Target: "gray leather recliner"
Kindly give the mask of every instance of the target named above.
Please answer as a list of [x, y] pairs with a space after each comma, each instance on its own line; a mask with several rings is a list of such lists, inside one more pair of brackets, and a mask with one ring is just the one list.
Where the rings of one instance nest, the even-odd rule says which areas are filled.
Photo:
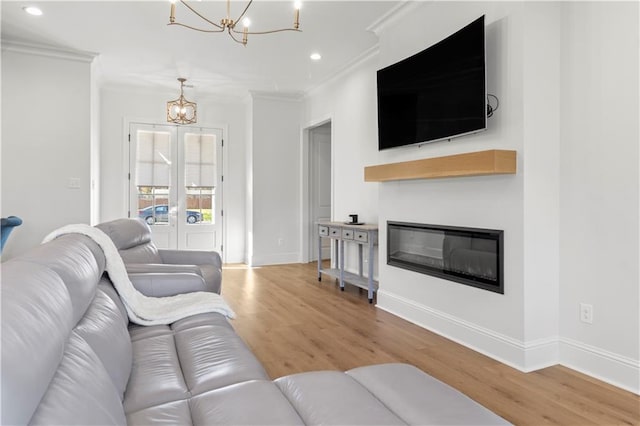
[[[143, 220], [123, 218], [95, 225], [108, 235], [117, 247], [125, 264], [131, 280], [135, 287], [145, 295], [158, 297], [174, 295], [178, 292], [206, 291], [220, 293], [221, 289], [222, 263], [220, 255], [214, 251], [172, 250], [168, 249], [158, 249], [152, 241], [151, 229]], [[178, 290], [174, 284], [177, 277], [182, 284]]]

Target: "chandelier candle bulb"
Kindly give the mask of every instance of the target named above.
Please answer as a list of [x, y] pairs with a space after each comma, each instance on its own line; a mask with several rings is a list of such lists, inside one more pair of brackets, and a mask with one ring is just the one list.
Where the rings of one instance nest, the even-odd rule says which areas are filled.
[[[258, 35], [275, 33], [289, 31], [301, 32], [300, 28], [300, 15], [299, 11], [301, 4], [299, 1], [295, 1], [294, 22], [293, 27], [276, 29], [261, 31], [249, 31], [246, 27], [241, 31], [235, 28], [237, 23], [240, 22], [252, 4], [253, 0], [248, 1], [240, 15], [235, 20], [231, 18], [231, 0], [226, 0], [227, 17], [221, 19], [219, 25], [212, 19], [206, 17], [189, 4], [192, 2], [185, 0], [172, 0], [170, 19], [168, 25], [175, 25], [184, 27], [193, 30], [206, 33], [222, 33], [226, 32], [235, 42], [246, 46], [248, 35], [253, 34]], [[194, 26], [175, 21], [175, 8], [174, 1], [179, 2], [196, 16], [203, 20], [206, 26]], [[242, 38], [238, 37], [242, 33]]]
[[294, 4], [294, 27], [295, 29], [299, 29], [299, 19], [301, 3], [298, 1], [297, 0]]

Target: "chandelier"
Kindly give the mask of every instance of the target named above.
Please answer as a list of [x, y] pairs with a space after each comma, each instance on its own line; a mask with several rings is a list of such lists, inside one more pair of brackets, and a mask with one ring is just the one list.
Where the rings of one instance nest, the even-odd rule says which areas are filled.
[[[269, 34], [278, 32], [291, 31], [300, 32], [299, 26], [300, 2], [296, 1], [294, 4], [294, 20], [293, 27], [263, 31], [249, 31], [250, 21], [245, 15], [254, 0], [249, 0], [244, 9], [237, 19], [231, 19], [231, 15], [230, 8], [231, 0], [226, 0], [226, 10], [227, 8], [226, 18], [220, 19], [219, 24], [207, 18], [197, 11], [184, 0], [179, 0], [183, 5], [201, 19], [206, 22], [207, 28], [200, 28], [184, 24], [176, 21], [175, 13], [176, 9], [176, 0], [171, 0], [171, 7], [170, 16], [168, 25], [176, 25], [188, 28], [193, 30], [210, 33], [221, 33], [226, 31], [235, 42], [246, 45], [249, 35]], [[242, 31], [237, 30], [236, 26], [241, 20], [243, 27]]]
[[180, 83], [180, 97], [175, 100], [167, 102], [167, 121], [172, 123], [181, 124], [192, 124], [197, 122], [197, 117], [196, 110], [197, 104], [186, 100], [183, 94], [183, 89], [186, 78], [179, 78], [177, 79]]

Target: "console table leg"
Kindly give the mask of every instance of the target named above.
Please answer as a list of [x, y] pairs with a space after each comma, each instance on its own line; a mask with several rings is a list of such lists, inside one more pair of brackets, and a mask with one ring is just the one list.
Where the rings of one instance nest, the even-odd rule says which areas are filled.
[[319, 283], [321, 280], [322, 260], [322, 236], [318, 236], [318, 258], [317, 262], [318, 278]]
[[340, 264], [340, 287], [343, 292], [344, 290], [344, 265], [345, 259], [344, 244], [344, 240], [340, 240], [339, 260]]
[[373, 269], [374, 263], [374, 247], [371, 234], [369, 234], [369, 241], [368, 246], [369, 250], [368, 257], [368, 295], [369, 303], [373, 303], [373, 275], [374, 267]]

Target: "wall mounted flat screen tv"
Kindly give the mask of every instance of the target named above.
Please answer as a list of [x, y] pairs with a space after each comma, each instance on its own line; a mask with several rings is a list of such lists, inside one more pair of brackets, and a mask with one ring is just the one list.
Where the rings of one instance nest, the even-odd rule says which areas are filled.
[[380, 150], [447, 139], [484, 130], [486, 129], [487, 109], [485, 58], [485, 34], [484, 15], [445, 39], [406, 59], [377, 71], [378, 126], [379, 146]]

